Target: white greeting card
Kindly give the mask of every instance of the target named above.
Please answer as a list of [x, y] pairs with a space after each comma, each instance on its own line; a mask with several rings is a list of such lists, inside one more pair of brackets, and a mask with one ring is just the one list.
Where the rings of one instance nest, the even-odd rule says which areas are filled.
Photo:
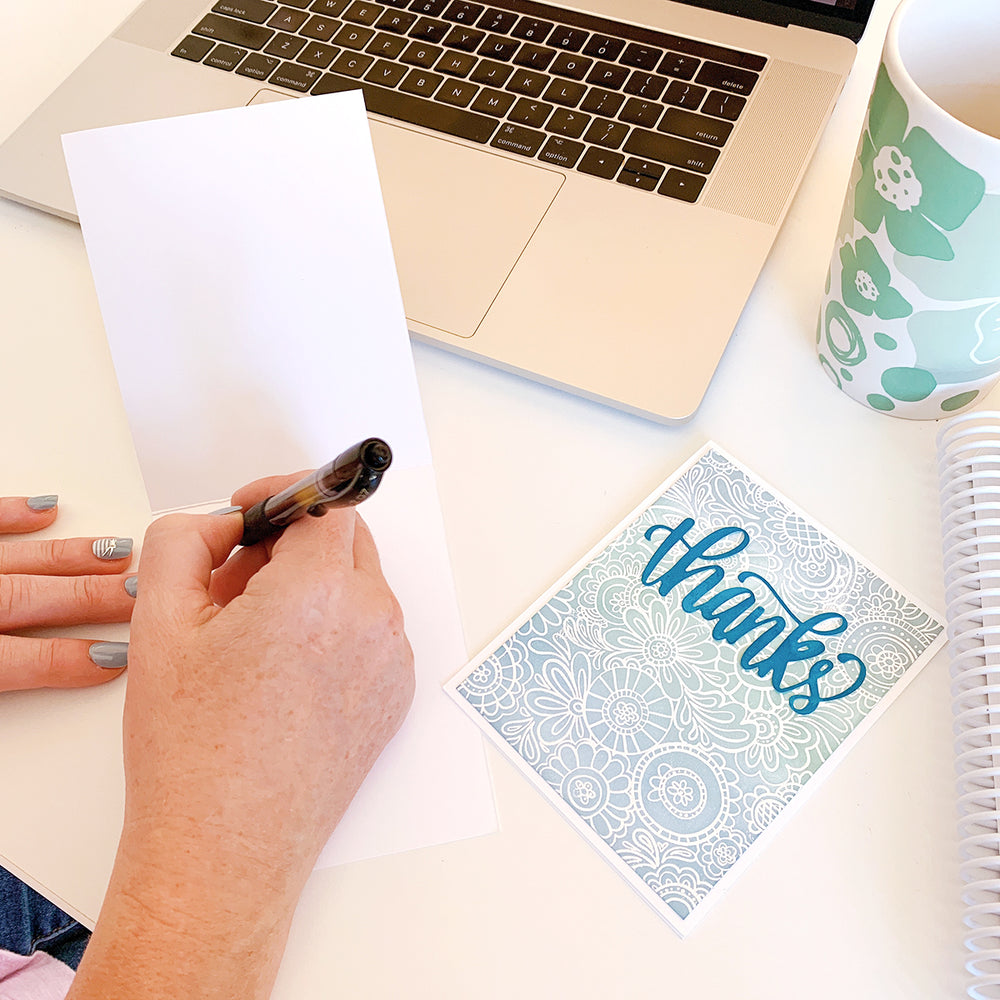
[[328, 865], [493, 832], [497, 822], [480, 734], [451, 707], [439, 686], [466, 658], [430, 454], [365, 110], [359, 91], [100, 129], [63, 137], [68, 166], [115, 368], [152, 511], [224, 502], [238, 486], [262, 476], [317, 468], [363, 437], [383, 436], [393, 449], [393, 463], [376, 494], [360, 508], [378, 543], [384, 571], [402, 606], [416, 664], [418, 692], [402, 729], [378, 762], [319, 861]]

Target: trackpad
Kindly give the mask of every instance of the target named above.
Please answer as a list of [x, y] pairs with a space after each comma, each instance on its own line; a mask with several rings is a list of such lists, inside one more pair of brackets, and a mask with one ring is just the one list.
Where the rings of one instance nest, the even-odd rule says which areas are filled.
[[407, 319], [463, 337], [472, 336], [562, 183], [562, 174], [378, 121], [371, 121], [371, 131]]

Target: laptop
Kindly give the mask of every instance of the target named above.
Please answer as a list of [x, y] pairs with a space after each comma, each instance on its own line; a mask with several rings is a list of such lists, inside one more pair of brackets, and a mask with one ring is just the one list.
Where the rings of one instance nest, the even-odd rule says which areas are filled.
[[873, 0], [581, 0], [574, 6], [523, 0], [146, 0], [0, 147], [0, 194], [58, 215], [76, 218], [59, 136], [70, 131], [358, 88], [364, 92], [409, 329], [414, 337], [641, 415], [668, 422], [690, 418], [700, 404], [853, 62]]

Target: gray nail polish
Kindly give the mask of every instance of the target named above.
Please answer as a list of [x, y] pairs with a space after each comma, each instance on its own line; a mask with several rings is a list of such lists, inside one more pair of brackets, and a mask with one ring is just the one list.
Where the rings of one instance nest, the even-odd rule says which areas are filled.
[[138, 579], [137, 575], [131, 575], [124, 580], [124, 589], [130, 597], [135, 598], [137, 594], [137, 587]]
[[27, 505], [31, 510], [38, 511], [44, 511], [52, 509], [58, 505], [58, 495], [39, 495], [27, 499]]
[[213, 515], [225, 515], [242, 511], [242, 508], [238, 506], [229, 506], [210, 512]]
[[94, 555], [101, 559], [108, 560], [119, 559], [131, 555], [133, 544], [132, 538], [104, 538], [96, 540], [93, 544], [92, 549]]
[[97, 666], [109, 669], [119, 669], [127, 666], [128, 642], [96, 642], [91, 644], [88, 651], [91, 659]]

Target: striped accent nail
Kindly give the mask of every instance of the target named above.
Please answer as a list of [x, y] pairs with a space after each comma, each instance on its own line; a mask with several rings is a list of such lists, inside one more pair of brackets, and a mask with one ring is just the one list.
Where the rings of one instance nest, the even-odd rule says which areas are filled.
[[43, 511], [50, 510], [57, 506], [58, 502], [58, 495], [41, 495], [28, 498], [26, 502], [28, 507], [32, 510], [37, 511]]
[[128, 643], [124, 642], [96, 642], [91, 644], [88, 651], [91, 660], [99, 667], [109, 669], [121, 669], [127, 665]]
[[93, 554], [102, 560], [111, 560], [124, 558], [131, 555], [134, 541], [130, 538], [104, 538], [95, 540], [92, 547]]

